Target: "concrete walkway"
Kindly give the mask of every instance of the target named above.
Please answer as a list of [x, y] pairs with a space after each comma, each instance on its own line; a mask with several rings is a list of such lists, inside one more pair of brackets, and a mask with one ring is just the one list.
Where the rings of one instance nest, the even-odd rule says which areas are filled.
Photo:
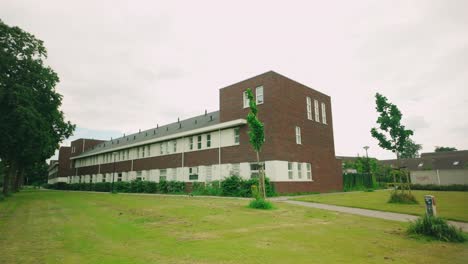
[[[302, 206], [321, 209], [340, 212], [358, 215], [377, 218], [396, 221], [405, 222], [413, 221], [418, 218], [418, 216], [389, 212], [357, 208], [348, 207], [317, 203], [288, 200], [286, 197], [281, 199], [276, 199], [276, 201], [281, 202]], [[468, 232], [468, 223], [452, 221], [448, 221], [448, 223], [460, 228], [465, 232]]]

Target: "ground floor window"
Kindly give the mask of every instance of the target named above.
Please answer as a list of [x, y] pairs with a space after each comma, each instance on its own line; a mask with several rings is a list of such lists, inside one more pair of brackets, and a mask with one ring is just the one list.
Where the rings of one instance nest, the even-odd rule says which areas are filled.
[[298, 177], [298, 179], [302, 179], [302, 163], [297, 163]]
[[288, 179], [293, 179], [293, 166], [292, 162], [288, 162]]
[[262, 163], [251, 163], [250, 166], [251, 175], [250, 173], [251, 178], [258, 178], [259, 176], [260, 170], [262, 167], [264, 171], [265, 169], [265, 164], [261, 162]]
[[167, 177], [167, 170], [165, 169], [161, 169], [160, 172], [159, 181], [166, 181]]
[[142, 171], [137, 171], [136, 179], [137, 181], [141, 181], [142, 179]]
[[189, 180], [192, 180], [197, 181], [198, 179], [198, 167], [192, 167], [190, 168], [189, 169]]
[[104, 174], [102, 174], [102, 182], [106, 182], [106, 175]]
[[206, 182], [208, 182], [212, 181], [212, 166], [206, 166]]
[[312, 179], [311, 165], [310, 163], [306, 163], [307, 175], [307, 179]]
[[122, 173], [118, 173], [117, 180], [119, 182], [123, 181], [122, 180]]

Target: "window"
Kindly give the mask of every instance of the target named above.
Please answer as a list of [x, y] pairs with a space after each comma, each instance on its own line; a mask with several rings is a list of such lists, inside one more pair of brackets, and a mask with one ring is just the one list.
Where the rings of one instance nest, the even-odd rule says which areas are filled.
[[176, 181], [177, 179], [177, 170], [178, 169], [174, 168], [170, 170], [171, 172], [171, 179], [172, 181]]
[[189, 169], [189, 180], [192, 180], [197, 181], [198, 179], [198, 167], [192, 167], [190, 168]]
[[208, 148], [211, 147], [211, 134], [207, 134], [206, 137], [206, 145]]
[[125, 156], [126, 152], [124, 151], [120, 152], [122, 153], [122, 160], [125, 160]]
[[192, 150], [193, 150], [193, 137], [190, 137], [189, 140], [189, 149]]
[[102, 182], [106, 182], [106, 175], [104, 174], [102, 174]]
[[288, 179], [293, 179], [293, 166], [292, 162], [288, 162]]
[[296, 130], [295, 128], [296, 134], [296, 144], [301, 144], [301, 131], [300, 127], [296, 126]]
[[141, 155], [143, 159], [145, 156], [145, 146], [141, 147], [142, 154]]
[[140, 154], [140, 148], [139, 147], [135, 150], [138, 150], [136, 151], [137, 155], [137, 158], [139, 158]]
[[316, 122], [320, 122], [319, 113], [319, 105], [317, 100], [314, 100], [314, 104], [315, 120]]
[[149, 144], [147, 147], [147, 155], [149, 158], [150, 155], [151, 147]]
[[212, 180], [212, 166], [206, 166], [206, 182], [211, 182]]
[[321, 103], [322, 118], [322, 122], [323, 124], [327, 124], [326, 113], [326, 108], [325, 103]]
[[130, 159], [130, 150], [125, 151], [128, 153], [126, 155], [127, 159]]
[[232, 168], [230, 174], [233, 176], [240, 176], [240, 164], [238, 163], [234, 163], [236, 164], [232, 164]]
[[136, 178], [137, 181], [141, 181], [142, 179], [142, 171], [137, 171]]
[[122, 181], [122, 173], [118, 173], [117, 181], [120, 182]]
[[258, 178], [259, 176], [260, 170], [263, 166], [263, 171], [265, 168], [264, 163], [251, 163], [250, 166], [251, 174], [251, 178]]
[[263, 86], [260, 86], [256, 88], [256, 104], [263, 104], [264, 101]]
[[311, 165], [310, 163], [306, 163], [307, 177], [307, 179], [312, 179]]
[[201, 149], [202, 147], [202, 137], [203, 136], [199, 135], [197, 137], [197, 149]]
[[300, 179], [302, 179], [302, 165], [301, 163], [297, 163], [298, 177]]
[[238, 128], [234, 128], [234, 142], [235, 144], [239, 144], [240, 142], [240, 129]]
[[160, 143], [160, 155], [163, 155], [164, 153], [163, 147], [163, 143]]
[[307, 112], [307, 119], [312, 120], [312, 107], [311, 98], [309, 97], [306, 98]]
[[166, 169], [161, 169], [160, 172], [159, 181], [166, 181], [167, 176], [167, 172]]
[[177, 151], [177, 140], [174, 140], [173, 143], [173, 153], [176, 153]]
[[90, 175], [90, 181], [88, 182], [93, 183], [94, 174], [92, 175]]
[[244, 91], [243, 94], [243, 108], [245, 108], [249, 107], [249, 101], [247, 93], [247, 91]]

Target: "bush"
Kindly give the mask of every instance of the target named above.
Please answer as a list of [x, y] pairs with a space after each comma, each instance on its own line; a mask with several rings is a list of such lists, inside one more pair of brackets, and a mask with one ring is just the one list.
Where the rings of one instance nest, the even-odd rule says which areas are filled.
[[192, 194], [197, 195], [198, 195], [221, 196], [222, 194], [221, 182], [219, 181], [214, 181], [206, 183], [198, 182], [194, 182], [193, 185], [192, 190]]
[[367, 173], [346, 173], [348, 174], [343, 174], [343, 189], [345, 192], [348, 191], [352, 191], [365, 190], [369, 188], [373, 188], [375, 184], [372, 175]]
[[[245, 180], [238, 176], [231, 176], [221, 181], [222, 194], [223, 196], [246, 197], [251, 197], [252, 195], [251, 186], [254, 185], [258, 186], [259, 181], [257, 178]], [[270, 183], [269, 179], [265, 177], [266, 195], [269, 197], [276, 196], [276, 191], [275, 193], [274, 185]]]
[[393, 191], [390, 196], [388, 203], [392, 203], [409, 204], [416, 204], [418, 203], [415, 197], [411, 194], [407, 192], [403, 192]]
[[408, 234], [415, 234], [427, 236], [439, 240], [449, 242], [462, 242], [466, 241], [466, 238], [460, 229], [458, 229], [452, 225], [448, 225], [446, 221], [440, 217], [430, 216], [425, 215], [425, 216], [419, 218], [414, 222], [411, 223], [407, 230]]
[[4, 197], [2, 193], [0, 193], [0, 201], [4, 200]]
[[249, 204], [249, 208], [258, 209], [269, 210], [274, 208], [271, 202], [267, 201], [263, 199], [253, 199]]
[[442, 185], [438, 185], [430, 184], [426, 185], [416, 184], [412, 184], [411, 187], [411, 189], [416, 190], [425, 190], [444, 191], [468, 191], [468, 185], [466, 184]]

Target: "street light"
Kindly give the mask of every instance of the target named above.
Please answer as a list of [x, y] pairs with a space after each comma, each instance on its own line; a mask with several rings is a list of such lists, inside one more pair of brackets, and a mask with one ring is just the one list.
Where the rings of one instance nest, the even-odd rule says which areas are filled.
[[366, 153], [366, 166], [367, 174], [370, 175], [370, 168], [368, 154], [368, 149], [371, 147], [367, 146], [362, 147], [365, 149]]
[[113, 168], [112, 179], [111, 190], [111, 194], [114, 190], [114, 182], [115, 168], [115, 164], [117, 152], [113, 152], [112, 154], [113, 158]]

